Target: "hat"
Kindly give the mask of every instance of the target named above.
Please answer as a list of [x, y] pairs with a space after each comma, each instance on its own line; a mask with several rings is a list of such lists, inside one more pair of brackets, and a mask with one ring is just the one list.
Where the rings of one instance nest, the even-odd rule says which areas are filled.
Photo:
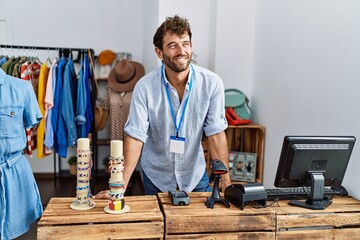
[[108, 83], [110, 88], [115, 91], [120, 92], [125, 92], [133, 90], [134, 87], [137, 81], [143, 76], [144, 76], [145, 71], [143, 65], [137, 62], [131, 61], [130, 61], [126, 59], [118, 62], [115, 66], [111, 71], [108, 78]]
[[106, 65], [110, 64], [114, 61], [116, 57], [116, 53], [110, 50], [105, 50], [101, 52], [100, 53], [97, 59], [97, 60], [100, 65]]
[[99, 131], [103, 129], [106, 125], [108, 118], [108, 112], [105, 106], [105, 102], [101, 102], [101, 103], [95, 106], [94, 111], [94, 122], [95, 120], [94, 126], [96, 131]]

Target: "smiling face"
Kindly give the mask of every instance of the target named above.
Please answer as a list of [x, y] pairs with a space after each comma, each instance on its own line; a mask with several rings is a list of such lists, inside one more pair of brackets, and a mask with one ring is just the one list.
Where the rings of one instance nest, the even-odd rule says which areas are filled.
[[165, 66], [175, 72], [179, 73], [187, 70], [191, 62], [192, 54], [192, 46], [191, 41], [189, 35], [185, 33], [179, 36], [176, 34], [167, 32], [163, 38], [163, 42], [162, 51], [158, 48], [155, 49], [159, 59], [163, 60]]

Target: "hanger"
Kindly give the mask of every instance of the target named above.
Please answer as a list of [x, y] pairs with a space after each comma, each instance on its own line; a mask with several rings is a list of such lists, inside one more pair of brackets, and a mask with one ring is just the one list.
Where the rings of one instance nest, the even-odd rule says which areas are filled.
[[45, 64], [47, 64], [47, 66], [51, 66], [52, 64], [52, 62], [50, 58], [50, 54], [49, 51], [50, 51], [48, 47], [47, 52], [47, 59], [45, 60]]

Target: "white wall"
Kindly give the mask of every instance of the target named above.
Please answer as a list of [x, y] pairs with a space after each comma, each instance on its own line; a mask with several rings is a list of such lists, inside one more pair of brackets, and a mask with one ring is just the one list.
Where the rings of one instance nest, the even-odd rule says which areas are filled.
[[225, 5], [223, 1], [219, 0], [217, 4], [217, 26], [215, 52], [216, 50], [215, 63], [215, 72], [221, 76], [224, 82], [225, 88], [240, 88], [250, 99], [252, 94], [251, 90], [252, 86], [251, 85], [253, 76], [253, 62], [254, 40], [255, 1], [239, 0], [227, 0]]
[[[338, 1], [334, 0], [296, 1], [274, 0], [270, 1], [257, 1], [255, 24], [255, 45], [252, 102], [262, 124], [266, 126], [265, 173], [264, 179], [267, 186], [272, 186], [279, 157], [283, 137], [288, 134], [313, 135], [354, 135], [360, 139], [360, 112], [357, 107], [360, 100], [360, 69], [359, 65], [360, 53], [360, 2], [355, 0]], [[353, 196], [360, 198], [359, 176], [360, 162], [360, 142], [356, 142], [343, 184]]]
[[[39, 0], [23, 1], [20, 9], [18, 1], [0, 0], [0, 16], [11, 24], [11, 28], [7, 28], [7, 44], [14, 44], [73, 47], [92, 47], [97, 52], [107, 48], [117, 51], [132, 52], [134, 60], [143, 63], [147, 72], [160, 65], [153, 50], [152, 37], [157, 27], [167, 16], [178, 14], [188, 18], [192, 26], [194, 51], [197, 55], [198, 64], [215, 71], [222, 77], [226, 88], [234, 87], [242, 89], [251, 99], [251, 103], [258, 116], [259, 123], [266, 127], [264, 184], [267, 188], [272, 186], [280, 151], [283, 136], [289, 134], [316, 134], [351, 135], [360, 136], [359, 131], [360, 113], [355, 106], [359, 101], [360, 69], [359, 65], [360, 53], [360, 2], [356, 0], [296, 0], [292, 1], [280, 0], [257, 1], [235, 0], [184, 0], [180, 2], [175, 0], [111, 0], [99, 1], [93, 0], [44, 2]], [[360, 189], [355, 185], [360, 179], [358, 172], [360, 149], [358, 142], [354, 150], [344, 183], [352, 195], [360, 199]], [[52, 158], [39, 161], [31, 160], [32, 168], [37, 172], [52, 171]], [[32, 14], [38, 10], [38, 14]]]

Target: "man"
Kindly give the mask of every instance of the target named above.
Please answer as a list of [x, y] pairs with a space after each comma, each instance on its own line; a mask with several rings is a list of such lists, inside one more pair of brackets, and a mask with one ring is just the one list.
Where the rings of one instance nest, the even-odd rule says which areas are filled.
[[[219, 159], [228, 167], [228, 153], [226, 137], [224, 131], [228, 127], [224, 111], [224, 89], [222, 81], [219, 76], [208, 70], [191, 64], [192, 54], [191, 30], [187, 19], [176, 16], [167, 18], [157, 30], [153, 39], [156, 54], [163, 63], [161, 67], [149, 73], [137, 82], [133, 92], [128, 120], [125, 125], [125, 130], [128, 136], [125, 140], [124, 151], [125, 167], [124, 178], [126, 186], [140, 158], [143, 171], [144, 189], [146, 194], [153, 194], [178, 189], [188, 192], [195, 191], [202, 192], [211, 190], [206, 172], [206, 164], [201, 143], [203, 133], [208, 137], [210, 152], [213, 159]], [[222, 189], [231, 184], [229, 173], [222, 176]], [[96, 198], [106, 197], [108, 193], [104, 191], [98, 194]]]

